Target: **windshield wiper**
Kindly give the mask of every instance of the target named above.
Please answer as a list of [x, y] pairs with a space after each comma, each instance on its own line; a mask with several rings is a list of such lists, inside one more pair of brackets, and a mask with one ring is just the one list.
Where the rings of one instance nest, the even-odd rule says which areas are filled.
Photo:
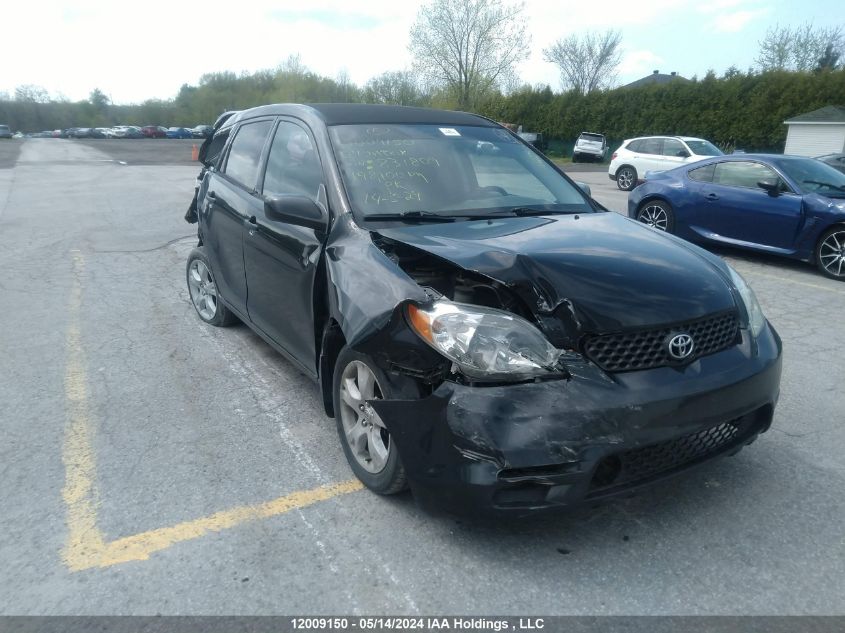
[[815, 184], [837, 190], [841, 191], [845, 191], [845, 186], [837, 185], [821, 181], [811, 180], [804, 180], [801, 182], [808, 184]]
[[426, 211], [416, 210], [411, 211], [392, 213], [371, 214], [365, 215], [365, 220], [371, 221], [386, 220], [409, 220], [421, 222], [455, 222], [455, 217], [443, 215]]
[[556, 209], [545, 209], [533, 207], [514, 207], [505, 211], [505, 213], [512, 214], [518, 216], [533, 216], [542, 215], [565, 214], [574, 214], [585, 211]]

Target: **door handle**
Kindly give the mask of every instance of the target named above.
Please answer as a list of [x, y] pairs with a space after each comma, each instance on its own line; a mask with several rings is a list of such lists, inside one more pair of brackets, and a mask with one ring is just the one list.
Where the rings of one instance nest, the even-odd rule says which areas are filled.
[[719, 199], [718, 195], [714, 193], [710, 193], [705, 196], [705, 198], [710, 201], [715, 201]]

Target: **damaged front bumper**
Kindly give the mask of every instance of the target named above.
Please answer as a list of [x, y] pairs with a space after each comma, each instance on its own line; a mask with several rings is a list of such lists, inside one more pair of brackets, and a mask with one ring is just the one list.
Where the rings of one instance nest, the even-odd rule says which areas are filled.
[[767, 325], [755, 341], [743, 330], [741, 343], [725, 351], [698, 359], [684, 369], [664, 368], [608, 375], [575, 355], [567, 364], [571, 379], [500, 386], [470, 386], [446, 381], [423, 400], [381, 400], [371, 402], [388, 428], [401, 456], [412, 490], [421, 506], [464, 514], [492, 511], [515, 513], [572, 506], [613, 496], [693, 467], [719, 455], [732, 454], [769, 428], [778, 396], [781, 370], [781, 342], [775, 330]]

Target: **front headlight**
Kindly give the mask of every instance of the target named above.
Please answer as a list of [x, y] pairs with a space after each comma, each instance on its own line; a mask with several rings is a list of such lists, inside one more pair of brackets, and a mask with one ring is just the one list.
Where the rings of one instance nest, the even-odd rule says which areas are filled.
[[738, 292], [743, 304], [747, 324], [753, 336], [758, 336], [766, 322], [764, 315], [754, 292], [739, 273], [732, 267], [728, 264], [728, 268], [733, 284]]
[[407, 311], [408, 319], [413, 329], [423, 340], [448, 359], [454, 362], [466, 376], [489, 380], [501, 379], [516, 380], [540, 376], [559, 371], [558, 362], [561, 351], [555, 348], [536, 327], [524, 319], [505, 311], [441, 300], [426, 309], [409, 303]]

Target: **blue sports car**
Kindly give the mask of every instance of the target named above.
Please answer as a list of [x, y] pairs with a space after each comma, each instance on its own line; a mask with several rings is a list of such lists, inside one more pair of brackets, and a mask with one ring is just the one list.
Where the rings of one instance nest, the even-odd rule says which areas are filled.
[[191, 130], [181, 127], [171, 127], [166, 130], [166, 137], [173, 139], [188, 139], [192, 138]]
[[655, 228], [672, 233], [691, 241], [716, 243], [775, 254], [814, 263], [824, 276], [845, 281], [845, 174], [816, 159], [783, 155], [743, 154], [716, 157], [655, 174], [646, 174], [646, 181], [628, 195], [628, 216]]

